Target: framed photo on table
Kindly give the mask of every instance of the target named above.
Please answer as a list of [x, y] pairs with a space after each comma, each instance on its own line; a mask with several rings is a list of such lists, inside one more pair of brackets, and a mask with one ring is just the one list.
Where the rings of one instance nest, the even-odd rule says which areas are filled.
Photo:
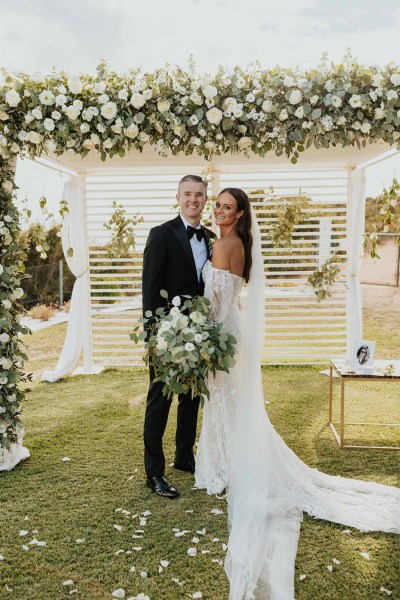
[[355, 340], [353, 346], [351, 365], [353, 370], [361, 372], [365, 370], [372, 371], [373, 367], [374, 358], [375, 350], [375, 341]]

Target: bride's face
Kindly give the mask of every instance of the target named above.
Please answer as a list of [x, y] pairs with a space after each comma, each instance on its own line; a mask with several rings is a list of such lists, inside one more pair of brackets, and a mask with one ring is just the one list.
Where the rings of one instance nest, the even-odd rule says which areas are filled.
[[237, 203], [235, 198], [230, 194], [228, 192], [224, 192], [218, 196], [215, 205], [214, 210], [214, 214], [215, 220], [217, 225], [225, 227], [234, 225], [236, 226], [239, 219], [242, 215], [244, 211], [238, 211]]

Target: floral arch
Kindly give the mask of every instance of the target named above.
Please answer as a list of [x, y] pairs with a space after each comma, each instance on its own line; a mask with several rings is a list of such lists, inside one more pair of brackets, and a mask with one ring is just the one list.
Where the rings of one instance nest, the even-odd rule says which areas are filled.
[[[345, 63], [303, 72], [280, 69], [244, 71], [238, 67], [228, 74], [221, 67], [215, 76], [200, 76], [193, 70], [186, 72], [179, 68], [166, 67], [151, 73], [132, 70], [121, 76], [101, 62], [95, 75], [84, 75], [76, 79], [55, 71], [48, 76], [4, 73], [0, 90], [0, 347], [0, 447], [9, 453], [17, 451], [21, 441], [21, 406], [24, 396], [20, 384], [26, 380], [22, 365], [27, 360], [18, 337], [27, 332], [19, 322], [22, 268], [18, 244], [18, 213], [13, 203], [15, 159], [17, 155], [33, 157], [62, 155], [82, 159], [99, 156], [102, 162], [109, 158], [135, 155], [152, 146], [160, 156], [199, 156], [209, 161], [216, 157], [238, 154], [260, 161], [267, 156], [286, 156], [294, 165], [314, 149], [351, 149], [352, 153], [368, 156], [368, 148], [379, 154], [397, 145], [400, 137], [400, 68], [392, 64], [384, 69], [361, 67], [348, 58]], [[356, 291], [352, 304], [358, 303]], [[357, 219], [356, 206], [352, 218]]]

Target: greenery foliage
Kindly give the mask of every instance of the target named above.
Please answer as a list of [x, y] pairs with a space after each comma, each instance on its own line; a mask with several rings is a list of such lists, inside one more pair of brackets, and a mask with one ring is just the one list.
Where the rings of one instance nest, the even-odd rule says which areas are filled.
[[335, 252], [319, 267], [308, 277], [308, 283], [312, 286], [318, 302], [330, 297], [331, 295], [331, 287], [335, 282], [341, 271], [341, 262], [339, 253]]
[[[366, 232], [364, 235], [364, 246], [369, 249], [370, 254], [372, 258], [380, 258], [378, 254], [379, 238], [379, 233], [400, 233], [400, 184], [395, 177], [388, 189], [384, 188], [381, 194], [374, 199], [368, 197], [366, 208]], [[398, 242], [400, 245], [400, 236]]]
[[11, 444], [16, 442], [18, 434], [21, 428], [21, 405], [26, 393], [19, 384], [30, 379], [24, 372], [23, 367], [27, 357], [22, 348], [22, 344], [19, 338], [20, 334], [26, 334], [30, 331], [19, 323], [19, 315], [21, 308], [19, 301], [24, 293], [21, 286], [24, 276], [23, 252], [19, 244], [19, 214], [13, 202], [15, 190], [13, 166], [0, 157], [0, 172], [1, 176], [0, 197], [0, 353], [0, 453], [2, 448], [9, 448]]
[[122, 204], [118, 204], [114, 199], [113, 204], [113, 212], [108, 222], [104, 223], [104, 227], [111, 232], [111, 238], [105, 247], [107, 253], [110, 258], [119, 258], [127, 256], [129, 252], [135, 250], [135, 227], [138, 223], [143, 222], [143, 218], [138, 214], [128, 217]]

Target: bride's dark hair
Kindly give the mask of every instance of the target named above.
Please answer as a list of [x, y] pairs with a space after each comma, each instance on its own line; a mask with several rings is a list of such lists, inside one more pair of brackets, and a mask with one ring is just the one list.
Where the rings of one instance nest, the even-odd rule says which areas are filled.
[[225, 188], [218, 194], [228, 193], [235, 198], [237, 205], [237, 212], [243, 211], [243, 215], [238, 220], [236, 231], [242, 241], [244, 246], [245, 256], [244, 274], [243, 277], [247, 283], [249, 280], [252, 263], [252, 259], [251, 255], [253, 240], [251, 229], [251, 207], [249, 199], [246, 193], [241, 188]]

